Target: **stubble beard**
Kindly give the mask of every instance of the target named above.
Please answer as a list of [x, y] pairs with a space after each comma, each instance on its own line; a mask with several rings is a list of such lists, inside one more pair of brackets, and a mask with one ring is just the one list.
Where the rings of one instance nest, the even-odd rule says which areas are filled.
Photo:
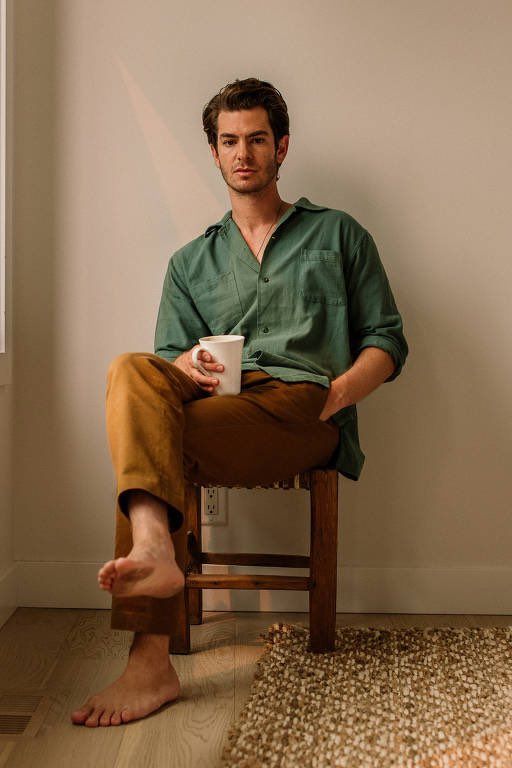
[[253, 194], [261, 191], [269, 185], [275, 179], [278, 172], [278, 165], [275, 155], [264, 168], [257, 173], [260, 178], [259, 183], [255, 184], [248, 183], [241, 180], [236, 184], [233, 183], [233, 179], [236, 180], [237, 176], [236, 172], [227, 174], [221, 163], [220, 168], [223, 179], [228, 187], [240, 194]]

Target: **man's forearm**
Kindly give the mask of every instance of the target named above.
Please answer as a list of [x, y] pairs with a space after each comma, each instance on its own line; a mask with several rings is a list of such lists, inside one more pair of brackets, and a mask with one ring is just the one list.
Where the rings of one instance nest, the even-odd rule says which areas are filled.
[[365, 347], [349, 369], [331, 382], [331, 388], [335, 393], [338, 409], [357, 403], [379, 386], [391, 375], [395, 368], [395, 362], [390, 354], [377, 347]]

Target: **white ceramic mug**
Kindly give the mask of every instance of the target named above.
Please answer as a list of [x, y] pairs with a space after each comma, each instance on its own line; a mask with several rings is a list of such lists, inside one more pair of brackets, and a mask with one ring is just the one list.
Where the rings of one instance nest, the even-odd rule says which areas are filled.
[[[216, 335], [199, 338], [199, 345], [192, 350], [192, 363], [200, 372], [209, 377], [218, 378], [219, 383], [210, 394], [214, 395], [239, 394], [241, 390], [241, 369], [242, 353], [245, 337], [241, 335], [226, 335]], [[208, 351], [216, 362], [224, 366], [224, 371], [207, 370], [203, 368], [198, 356], [201, 349]]]

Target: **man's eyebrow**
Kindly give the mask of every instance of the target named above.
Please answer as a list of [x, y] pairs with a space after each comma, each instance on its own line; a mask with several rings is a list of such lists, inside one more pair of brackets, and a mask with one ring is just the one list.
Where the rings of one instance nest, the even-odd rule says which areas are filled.
[[[252, 132], [247, 136], [249, 137], [253, 137], [259, 135], [269, 135], [268, 131], [264, 130], [259, 130], [257, 131]], [[237, 134], [235, 134], [224, 132], [219, 135], [219, 138], [237, 138]]]

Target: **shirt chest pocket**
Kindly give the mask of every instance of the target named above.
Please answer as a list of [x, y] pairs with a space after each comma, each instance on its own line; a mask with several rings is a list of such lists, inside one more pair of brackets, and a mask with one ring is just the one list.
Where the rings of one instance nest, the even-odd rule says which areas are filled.
[[324, 249], [310, 249], [302, 248], [300, 255], [300, 263], [298, 292], [306, 301], [319, 302], [334, 305], [345, 305], [347, 301], [346, 290], [342, 267], [342, 257], [339, 251]]
[[227, 334], [240, 322], [243, 312], [233, 271], [229, 271], [189, 285], [190, 293], [199, 313], [214, 335]]

